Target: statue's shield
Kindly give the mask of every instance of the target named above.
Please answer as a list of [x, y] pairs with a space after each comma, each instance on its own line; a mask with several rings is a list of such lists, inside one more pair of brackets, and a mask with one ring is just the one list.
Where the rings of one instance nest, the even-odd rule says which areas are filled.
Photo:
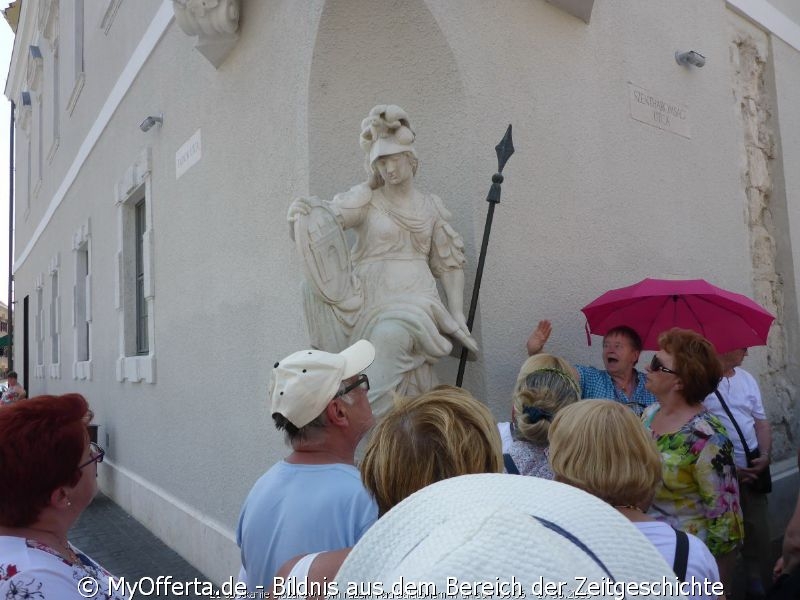
[[302, 257], [307, 279], [316, 293], [329, 303], [337, 304], [353, 296], [354, 291], [353, 287], [352, 266], [348, 245], [343, 231], [332, 212], [325, 206], [320, 205], [311, 207], [307, 215], [299, 214], [294, 223], [295, 241], [299, 252]]

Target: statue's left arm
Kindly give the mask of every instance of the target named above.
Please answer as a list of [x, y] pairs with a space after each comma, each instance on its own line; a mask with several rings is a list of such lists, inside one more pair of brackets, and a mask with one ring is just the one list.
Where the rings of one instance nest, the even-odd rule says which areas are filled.
[[439, 279], [446, 295], [448, 310], [459, 326], [459, 330], [451, 334], [474, 353], [478, 351], [477, 344], [468, 329], [463, 307], [464, 301], [464, 273], [463, 268], [466, 261], [463, 249], [464, 245], [462, 238], [447, 221], [452, 217], [438, 197], [432, 196], [433, 202], [437, 212], [437, 218], [434, 226], [429, 260], [429, 264], [433, 275]]

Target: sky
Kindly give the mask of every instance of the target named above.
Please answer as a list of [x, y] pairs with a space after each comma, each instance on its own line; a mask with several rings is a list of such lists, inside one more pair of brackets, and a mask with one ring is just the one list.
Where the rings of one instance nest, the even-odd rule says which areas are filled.
[[[0, 99], [0, 300], [7, 304], [8, 274], [8, 246], [9, 180], [9, 133], [10, 103], [3, 95]], [[14, 42], [14, 33], [0, 14], [0, 67], [4, 90]]]

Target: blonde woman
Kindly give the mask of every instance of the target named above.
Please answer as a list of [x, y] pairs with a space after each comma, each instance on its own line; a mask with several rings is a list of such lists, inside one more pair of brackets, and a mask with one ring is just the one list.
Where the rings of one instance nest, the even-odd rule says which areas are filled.
[[[459, 475], [502, 472], [501, 442], [494, 419], [488, 408], [463, 389], [442, 385], [415, 398], [396, 398], [392, 408], [376, 427], [368, 443], [360, 469], [363, 483], [378, 505], [380, 517], [411, 494], [433, 483]], [[308, 599], [325, 596], [324, 583], [332, 580], [351, 549], [347, 548], [338, 551], [304, 555], [287, 561], [279, 570], [275, 577], [305, 579], [310, 583]]]
[[[630, 520], [659, 551], [681, 580], [691, 582], [692, 577], [701, 582], [705, 579], [715, 582], [719, 581], [719, 574], [715, 559], [704, 543], [694, 535], [678, 532], [666, 523], [658, 521], [646, 513], [651, 504], [662, 477], [661, 458], [655, 443], [636, 415], [622, 404], [609, 400], [585, 400], [561, 410], [549, 429], [551, 467], [556, 480], [579, 488], [607, 502]], [[690, 596], [696, 598], [711, 598], [714, 596]]]
[[564, 359], [548, 354], [538, 354], [527, 359], [523, 364], [518, 375], [512, 400], [512, 422], [497, 424], [503, 439], [504, 462], [507, 473], [536, 476], [549, 479], [553, 478], [548, 462], [548, 430], [555, 415], [564, 407], [580, 399], [580, 389], [575, 370]]

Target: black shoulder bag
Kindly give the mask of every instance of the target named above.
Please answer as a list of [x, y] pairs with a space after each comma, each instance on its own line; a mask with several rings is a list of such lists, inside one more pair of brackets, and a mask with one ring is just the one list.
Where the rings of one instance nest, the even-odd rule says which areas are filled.
[[[722, 406], [735, 428], [741, 440], [747, 461], [748, 466], [752, 466], [752, 461], [760, 456], [760, 451], [757, 447], [752, 450], [748, 447], [743, 434], [739, 426], [719, 391], [715, 389], [715, 393], [719, 400]], [[770, 468], [768, 464], [767, 467], [759, 473], [758, 478], [755, 482], [745, 483], [754, 491], [760, 493], [767, 494], [772, 491], [772, 482]]]

